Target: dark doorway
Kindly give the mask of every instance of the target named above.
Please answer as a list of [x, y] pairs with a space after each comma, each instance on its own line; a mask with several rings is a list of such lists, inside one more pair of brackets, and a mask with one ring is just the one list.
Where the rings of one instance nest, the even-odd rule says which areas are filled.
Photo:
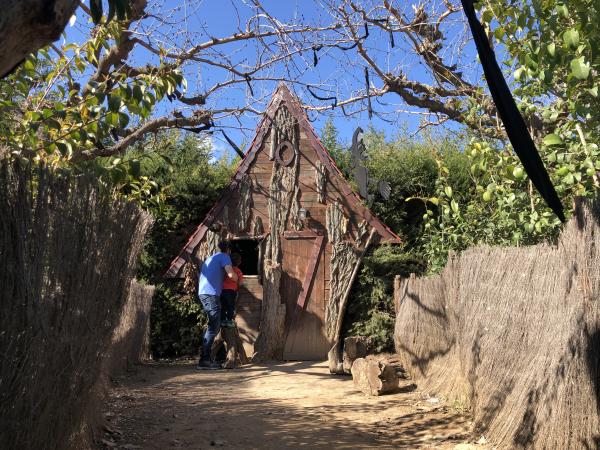
[[239, 253], [242, 258], [242, 262], [240, 266], [240, 269], [244, 275], [259, 275], [259, 241], [252, 239], [237, 239], [232, 241], [232, 253]]

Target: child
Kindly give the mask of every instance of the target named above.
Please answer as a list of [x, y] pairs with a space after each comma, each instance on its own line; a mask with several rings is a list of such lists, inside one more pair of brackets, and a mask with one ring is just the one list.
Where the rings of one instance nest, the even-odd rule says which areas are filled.
[[221, 326], [228, 327], [233, 327], [234, 325], [233, 319], [235, 314], [235, 304], [239, 288], [243, 280], [243, 275], [239, 267], [242, 260], [241, 255], [237, 253], [232, 253], [231, 258], [234, 270], [239, 280], [236, 282], [227, 277], [225, 278], [221, 295]]

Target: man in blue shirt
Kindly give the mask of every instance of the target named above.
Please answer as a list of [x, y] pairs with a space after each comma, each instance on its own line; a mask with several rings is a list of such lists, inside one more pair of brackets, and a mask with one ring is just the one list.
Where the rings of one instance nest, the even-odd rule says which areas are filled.
[[232, 267], [232, 263], [229, 255], [231, 251], [230, 246], [228, 242], [220, 242], [219, 247], [220, 251], [207, 258], [202, 265], [200, 272], [198, 292], [199, 300], [208, 316], [208, 326], [203, 338], [201, 358], [198, 365], [198, 369], [215, 369], [220, 367], [219, 364], [212, 363], [210, 359], [211, 348], [215, 337], [218, 333], [220, 328], [221, 312], [221, 305], [220, 298], [224, 277], [227, 276], [234, 281], [237, 281], [237, 276]]

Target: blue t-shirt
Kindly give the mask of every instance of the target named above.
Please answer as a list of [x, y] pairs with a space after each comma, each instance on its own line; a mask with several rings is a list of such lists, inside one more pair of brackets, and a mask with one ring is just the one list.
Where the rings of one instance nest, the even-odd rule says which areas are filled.
[[211, 295], [220, 296], [221, 294], [223, 282], [225, 274], [224, 267], [227, 265], [233, 266], [229, 255], [225, 253], [219, 252], [207, 258], [201, 267], [199, 280], [198, 295]]

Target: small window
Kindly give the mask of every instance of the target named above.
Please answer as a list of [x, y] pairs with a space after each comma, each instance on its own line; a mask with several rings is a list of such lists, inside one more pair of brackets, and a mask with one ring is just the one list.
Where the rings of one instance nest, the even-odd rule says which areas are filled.
[[252, 239], [237, 239], [232, 241], [232, 253], [239, 253], [242, 258], [240, 269], [244, 275], [259, 275], [259, 241]]

